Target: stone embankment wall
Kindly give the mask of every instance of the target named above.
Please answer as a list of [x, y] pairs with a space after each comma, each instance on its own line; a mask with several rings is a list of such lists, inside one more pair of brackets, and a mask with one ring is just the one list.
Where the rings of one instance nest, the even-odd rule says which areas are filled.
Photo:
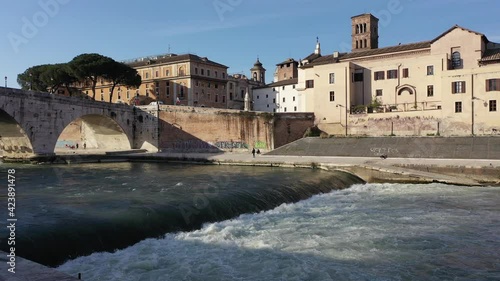
[[398, 158], [426, 158], [469, 159], [500, 159], [500, 137], [362, 137], [358, 138], [354, 137], [343, 138], [306, 138], [292, 143], [276, 150], [269, 154], [274, 155], [318, 156], [372, 157], [377, 157], [384, 156]]
[[349, 116], [348, 129], [349, 135], [368, 136], [467, 136], [474, 135], [485, 136], [500, 136], [500, 119], [488, 124], [477, 122], [472, 123], [473, 118], [469, 115], [463, 115], [459, 118], [456, 116], [443, 116], [439, 110], [422, 111], [406, 112], [403, 114], [396, 112], [353, 115]]
[[177, 152], [207, 152], [230, 151], [248, 151], [254, 147], [264, 151], [270, 150], [303, 137], [304, 132], [314, 124], [314, 114], [276, 114], [260, 112], [248, 112], [236, 110], [227, 110], [193, 107], [161, 106], [159, 116], [159, 146], [162, 151]]

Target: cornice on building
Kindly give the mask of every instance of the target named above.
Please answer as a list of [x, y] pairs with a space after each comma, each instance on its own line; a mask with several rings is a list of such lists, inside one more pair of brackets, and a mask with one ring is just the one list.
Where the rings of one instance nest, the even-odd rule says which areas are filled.
[[123, 61], [126, 64], [132, 67], [137, 68], [146, 68], [154, 66], [161, 66], [165, 65], [181, 63], [186, 62], [196, 63], [209, 65], [223, 68], [228, 69], [229, 67], [219, 63], [212, 61], [205, 57], [200, 57], [196, 55], [190, 54], [174, 55], [176, 54], [166, 54], [164, 55], [156, 56], [152, 56], [135, 59]]

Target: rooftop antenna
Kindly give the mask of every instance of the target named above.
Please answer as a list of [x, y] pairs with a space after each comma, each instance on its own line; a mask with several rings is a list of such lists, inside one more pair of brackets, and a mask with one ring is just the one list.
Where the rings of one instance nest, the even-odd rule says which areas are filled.
[[171, 47], [169, 43], [168, 45], [168, 54], [172, 53], [171, 52]]

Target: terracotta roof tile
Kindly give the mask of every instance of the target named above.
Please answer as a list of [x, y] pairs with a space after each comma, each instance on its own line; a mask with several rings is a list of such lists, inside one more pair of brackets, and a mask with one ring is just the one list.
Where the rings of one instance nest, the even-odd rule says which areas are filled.
[[303, 59], [309, 61], [309, 63], [310, 63], [321, 57], [321, 55], [319, 54], [313, 53], [311, 54], [305, 58]]
[[387, 47], [362, 51], [353, 52], [347, 53], [341, 53], [338, 58], [334, 58], [333, 55], [325, 56], [321, 57], [317, 59], [312, 63], [304, 66], [305, 67], [324, 64], [328, 64], [346, 60], [372, 56], [379, 55], [394, 53], [406, 51], [416, 50], [430, 48], [431, 41], [426, 41], [422, 42], [400, 45]]
[[264, 86], [254, 88], [256, 89], [264, 88], [277, 87], [289, 85], [297, 84], [298, 82], [298, 78], [294, 78], [292, 79], [288, 79], [272, 83], [266, 85]]
[[489, 61], [493, 61], [500, 60], [500, 49], [489, 49], [485, 51], [481, 60], [483, 62]]
[[290, 58], [282, 62], [277, 64], [277, 66], [286, 64], [291, 63], [298, 63], [297, 61], [292, 58]]

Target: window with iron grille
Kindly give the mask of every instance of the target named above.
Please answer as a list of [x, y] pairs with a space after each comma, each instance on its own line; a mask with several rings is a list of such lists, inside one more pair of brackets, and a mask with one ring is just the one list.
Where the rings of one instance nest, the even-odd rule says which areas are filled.
[[306, 88], [314, 88], [314, 80], [306, 80]]
[[457, 113], [461, 113], [462, 111], [462, 102], [455, 102], [455, 112]]
[[496, 112], [497, 110], [497, 101], [495, 100], [490, 100], [489, 103], [489, 111], [492, 112]]
[[429, 97], [433, 97], [433, 93], [434, 93], [433, 89], [433, 85], [428, 85], [427, 88], [427, 96]]

